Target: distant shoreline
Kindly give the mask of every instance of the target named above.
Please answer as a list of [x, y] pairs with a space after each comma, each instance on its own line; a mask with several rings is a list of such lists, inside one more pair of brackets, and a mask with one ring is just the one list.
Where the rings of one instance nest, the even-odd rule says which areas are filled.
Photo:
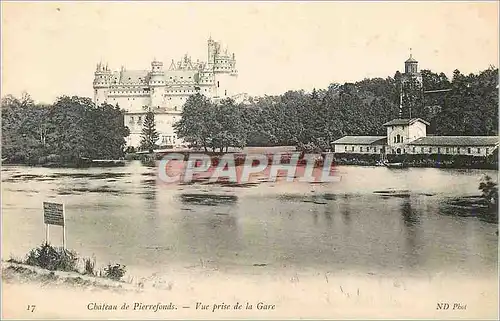
[[[124, 160], [116, 160], [102, 161], [102, 164], [97, 163], [85, 164], [63, 163], [34, 164], [19, 162], [10, 162], [6, 163], [2, 162], [1, 166], [23, 166], [30, 167], [53, 168], [71, 168], [75, 169], [82, 168], [111, 167], [126, 167], [128, 163], [140, 159], [126, 159]], [[406, 168], [426, 168], [449, 169], [481, 169], [498, 171], [498, 164], [484, 163], [477, 163], [469, 165], [457, 164], [450, 162], [435, 162], [430, 159], [424, 162], [419, 162], [409, 161], [404, 162], [404, 167], [397, 170], [403, 170]], [[344, 166], [383, 167], [379, 160], [349, 159], [335, 158], [333, 166]], [[322, 162], [318, 162], [314, 167], [322, 167]], [[214, 155], [211, 159], [216, 160], [218, 157]], [[238, 166], [242, 164], [237, 164]]]

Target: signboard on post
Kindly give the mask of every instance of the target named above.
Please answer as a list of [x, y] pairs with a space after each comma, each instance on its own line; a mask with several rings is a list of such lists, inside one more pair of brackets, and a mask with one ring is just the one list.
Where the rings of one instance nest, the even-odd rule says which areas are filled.
[[45, 202], [43, 203], [44, 209], [44, 222], [45, 224], [54, 225], [64, 226], [64, 208], [63, 204]]
[[46, 225], [46, 243], [49, 243], [49, 225], [55, 225], [62, 226], [63, 230], [63, 248], [66, 249], [66, 237], [64, 208], [64, 204], [55, 203], [47, 202], [43, 202], [44, 216], [44, 222]]

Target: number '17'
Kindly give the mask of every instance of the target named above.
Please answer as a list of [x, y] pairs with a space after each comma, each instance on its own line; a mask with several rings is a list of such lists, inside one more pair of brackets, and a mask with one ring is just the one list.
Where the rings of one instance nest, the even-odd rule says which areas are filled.
[[36, 307], [36, 305], [28, 305], [27, 308], [28, 311], [33, 312], [34, 312], [34, 311]]

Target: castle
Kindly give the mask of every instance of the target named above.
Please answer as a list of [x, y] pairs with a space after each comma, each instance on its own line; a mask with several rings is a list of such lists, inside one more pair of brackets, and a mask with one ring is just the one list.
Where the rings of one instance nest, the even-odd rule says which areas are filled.
[[150, 70], [127, 70], [123, 67], [118, 71], [111, 71], [106, 64], [98, 63], [93, 84], [94, 92], [94, 102], [98, 105], [105, 103], [116, 105], [125, 110], [124, 123], [130, 130], [130, 134], [127, 138], [127, 146], [139, 147], [143, 122], [147, 110], [152, 110], [155, 114], [156, 129], [161, 136], [157, 144], [162, 147], [173, 147], [178, 146], [183, 142], [175, 134], [173, 126], [181, 118], [182, 108], [189, 96], [194, 94], [199, 93], [215, 101], [233, 96], [238, 94], [236, 87], [238, 72], [236, 68], [235, 53], [229, 53], [227, 48], [223, 49], [221, 43], [214, 41], [209, 37], [207, 45], [207, 61], [193, 61], [187, 54], [180, 60], [176, 62], [172, 60], [168, 70], [164, 70], [163, 62], [153, 59]]

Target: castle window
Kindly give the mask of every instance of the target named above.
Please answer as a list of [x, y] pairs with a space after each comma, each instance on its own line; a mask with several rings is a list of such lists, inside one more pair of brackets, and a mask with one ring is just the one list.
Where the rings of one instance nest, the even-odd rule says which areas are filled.
[[478, 148], [477, 151], [478, 155], [480, 152], [480, 148]]
[[447, 146], [446, 151], [446, 153], [449, 153], [449, 148]]
[[349, 147], [345, 146], [345, 152], [347, 152], [348, 148]]
[[460, 147], [457, 147], [457, 154], [460, 154]]
[[429, 150], [429, 154], [433, 153], [432, 152], [432, 148], [430, 146]]
[[486, 148], [486, 154], [490, 153], [489, 152], [489, 148]]
[[375, 147], [373, 149], [376, 154], [377, 151], [377, 147], [373, 146]]
[[471, 148], [468, 148], [467, 151], [468, 154], [471, 154]]
[[363, 147], [360, 147], [360, 152], [363, 152]]
[[413, 147], [413, 151], [411, 152], [416, 153], [416, 147]]
[[352, 146], [351, 151], [354, 152], [354, 146]]
[[439, 155], [441, 153], [441, 149], [442, 148], [438, 147], [438, 151], [437, 151]]
[[421, 153], [424, 153], [424, 149], [425, 148], [421, 147]]
[[219, 89], [220, 85], [219, 81], [217, 81], [217, 82], [217, 86]]

